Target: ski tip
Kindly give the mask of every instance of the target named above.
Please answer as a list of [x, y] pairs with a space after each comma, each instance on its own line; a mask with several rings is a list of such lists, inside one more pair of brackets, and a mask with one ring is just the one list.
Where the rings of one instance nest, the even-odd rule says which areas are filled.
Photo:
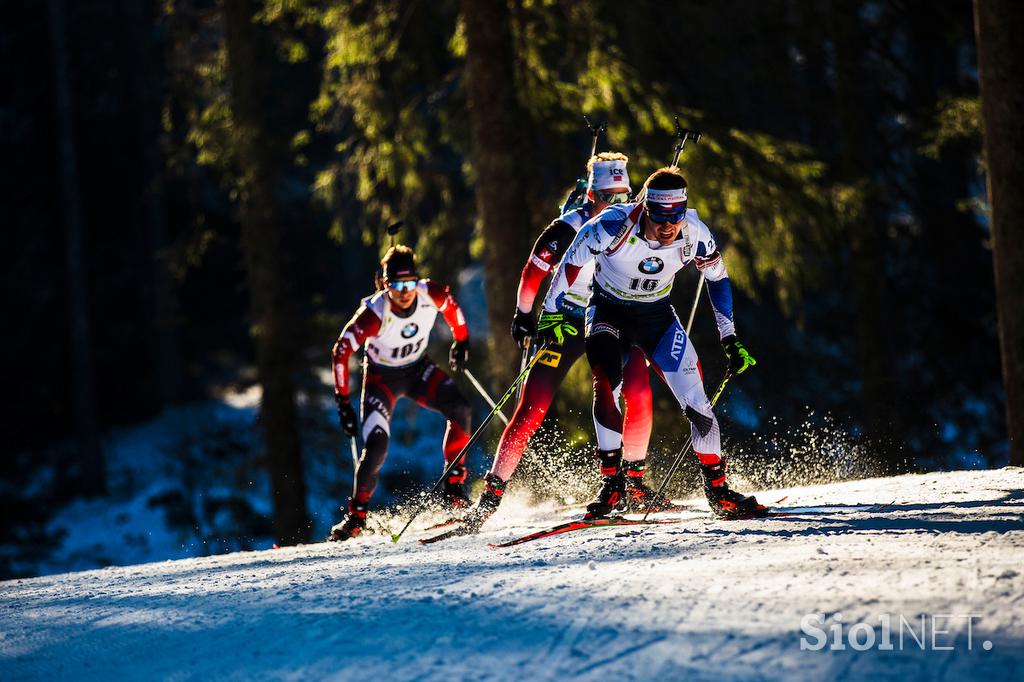
[[392, 543], [397, 543], [399, 540], [401, 536], [400, 534], [394, 534], [394, 533], [390, 536]]

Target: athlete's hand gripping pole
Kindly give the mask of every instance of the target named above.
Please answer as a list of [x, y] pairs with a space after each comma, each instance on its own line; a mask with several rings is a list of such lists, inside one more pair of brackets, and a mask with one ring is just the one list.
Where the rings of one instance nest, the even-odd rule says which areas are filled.
[[[518, 387], [524, 380], [540, 355], [539, 351], [529, 362], [526, 367], [512, 383], [491, 411], [472, 435], [470, 439], [456, 457], [448, 464], [440, 478], [433, 484], [426, 494], [428, 496], [437, 490], [440, 485], [445, 481], [450, 473], [461, 461], [482, 434], [488, 423], [515, 392]], [[420, 502], [400, 532], [391, 534], [392, 542], [397, 543], [416, 517], [423, 511], [425, 504]]]
[[[692, 445], [692, 433], [691, 436], [680, 450], [661, 483], [653, 499], [660, 499], [669, 482], [684, 458], [690, 450]], [[725, 374], [718, 388], [712, 398], [710, 404], [713, 409], [716, 404], [733, 375], [731, 368]], [[646, 520], [651, 511], [650, 508], [644, 515], [642, 520]]]

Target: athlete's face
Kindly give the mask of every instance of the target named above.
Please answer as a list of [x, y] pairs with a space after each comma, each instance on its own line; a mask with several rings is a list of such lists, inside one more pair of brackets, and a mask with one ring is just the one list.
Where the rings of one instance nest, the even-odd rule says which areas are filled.
[[399, 309], [404, 310], [410, 307], [415, 299], [416, 295], [416, 279], [404, 279], [388, 282], [388, 295], [393, 305]]
[[655, 239], [663, 246], [667, 246], [673, 243], [678, 237], [685, 219], [685, 214], [680, 214], [678, 218], [675, 222], [656, 222], [652, 220], [649, 214], [645, 210], [644, 217], [645, 224], [644, 233], [645, 238], [649, 239]]

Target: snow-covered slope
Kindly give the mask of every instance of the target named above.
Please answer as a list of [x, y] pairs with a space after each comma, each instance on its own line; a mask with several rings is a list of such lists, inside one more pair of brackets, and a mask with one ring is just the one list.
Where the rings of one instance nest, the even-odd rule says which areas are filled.
[[[195, 679], [480, 680], [597, 679], [653, 680], [1024, 679], [1024, 469], [1010, 468], [867, 480], [763, 493], [765, 501], [788, 497], [781, 506], [819, 507], [794, 516], [728, 523], [690, 512], [680, 524], [588, 530], [501, 550], [486, 545], [562, 520], [568, 513], [508, 502], [483, 534], [420, 547], [412, 531], [396, 545], [380, 534], [354, 541], [115, 568], [0, 583], [0, 668], [3, 679]], [[855, 504], [894, 503], [883, 511], [856, 511]]]

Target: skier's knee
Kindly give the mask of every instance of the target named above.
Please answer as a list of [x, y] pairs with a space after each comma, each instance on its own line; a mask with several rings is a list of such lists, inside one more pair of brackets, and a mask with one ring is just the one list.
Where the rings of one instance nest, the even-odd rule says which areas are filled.
[[702, 438], [707, 436], [713, 430], [715, 423], [715, 418], [713, 414], [707, 415], [700, 412], [688, 405], [685, 409], [685, 413], [691, 423], [698, 432]]
[[390, 427], [389, 419], [381, 412], [377, 410], [370, 410], [365, 413], [364, 420], [362, 426], [362, 433], [364, 442], [368, 442], [371, 434], [377, 431], [381, 431], [385, 438], [389, 437]]
[[361, 466], [366, 466], [375, 471], [381, 467], [386, 456], [389, 444], [389, 433], [378, 427], [374, 427], [365, 437], [364, 446], [365, 452]]

